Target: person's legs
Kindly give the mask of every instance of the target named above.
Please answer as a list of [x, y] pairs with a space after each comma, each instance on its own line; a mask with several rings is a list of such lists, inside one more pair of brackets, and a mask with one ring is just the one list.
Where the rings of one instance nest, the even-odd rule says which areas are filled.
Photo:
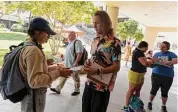
[[86, 85], [85, 84], [84, 94], [83, 92], [82, 101], [82, 112], [106, 112], [107, 110], [108, 105], [109, 103], [110, 95], [110, 91], [101, 92], [96, 90], [95, 91], [95, 87], [91, 85], [90, 86]]
[[[33, 111], [40, 112], [44, 112], [46, 101], [46, 91], [48, 90], [44, 89], [38, 89], [32, 90], [33, 89], [29, 90], [29, 92], [24, 98], [21, 103], [21, 112], [35, 112]], [[35, 94], [35, 98], [34, 96]]]
[[144, 75], [140, 77], [140, 83], [137, 87], [135, 93], [136, 96], [139, 97], [140, 97], [140, 92], [144, 83]]
[[101, 92], [97, 91], [93, 89], [94, 92], [93, 92], [91, 104], [92, 109], [91, 107], [91, 112], [106, 112], [107, 110], [107, 109], [109, 102], [110, 96], [110, 92], [109, 91]]
[[126, 95], [126, 102], [125, 106], [129, 106], [129, 101], [131, 96], [136, 90], [137, 89], [137, 85], [129, 83], [129, 88]]
[[157, 92], [159, 89], [161, 85], [161, 78], [158, 76], [154, 74], [153, 73], [151, 77], [152, 87], [150, 93], [149, 101], [148, 105], [148, 109], [152, 110], [152, 103], [157, 93]]
[[75, 88], [74, 92], [70, 95], [73, 95], [74, 96], [79, 94], [80, 92], [80, 78], [78, 73], [74, 73], [73, 72], [72, 77], [74, 81]]
[[161, 90], [162, 102], [162, 110], [166, 112], [167, 110], [166, 109], [166, 105], [168, 98], [168, 94], [169, 90], [172, 85], [173, 81], [173, 78], [167, 77], [163, 77], [163, 81], [162, 79], [163, 82], [161, 86]]
[[92, 96], [92, 91], [90, 87], [86, 84], [85, 85], [85, 86], [82, 98], [82, 112], [91, 112], [91, 102], [92, 98], [91, 100]]
[[140, 97], [140, 92], [142, 88], [143, 84], [139, 84], [141, 85], [138, 85], [136, 89], [135, 94], [137, 97]]
[[24, 98], [21, 102], [21, 112], [33, 112], [33, 95], [31, 89], [29, 92]]
[[46, 103], [46, 95], [47, 89], [38, 89], [35, 96], [36, 100], [36, 109], [37, 111], [35, 112], [44, 112]]
[[127, 66], [128, 61], [129, 59], [129, 55], [126, 55], [125, 60], [126, 61], [125, 65]]
[[60, 77], [59, 82], [59, 84], [55, 87], [57, 88], [50, 88], [50, 90], [59, 94], [60, 94], [60, 92], [64, 85], [67, 79], [68, 78], [62, 77]]
[[59, 83], [56, 88], [56, 90], [60, 92], [63, 87], [64, 87], [65, 83], [67, 80], [68, 79], [64, 77], [60, 77], [59, 82]]

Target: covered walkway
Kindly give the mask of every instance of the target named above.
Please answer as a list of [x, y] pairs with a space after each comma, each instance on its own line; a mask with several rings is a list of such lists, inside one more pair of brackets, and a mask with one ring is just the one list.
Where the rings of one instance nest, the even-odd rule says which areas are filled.
[[[63, 92], [59, 95], [52, 93], [48, 88], [47, 95], [47, 99], [45, 112], [82, 112], [81, 108], [82, 106], [82, 96], [84, 85], [86, 78], [86, 76], [84, 75], [82, 76], [81, 77], [81, 94], [78, 96], [74, 96], [74, 97], [70, 95], [73, 91], [73, 82], [72, 78], [69, 78], [69, 79], [61, 92]], [[124, 66], [124, 62], [122, 62], [122, 66], [117, 78], [116, 85], [114, 91], [112, 92], [109, 105], [108, 110], [107, 112], [124, 112], [120, 110], [124, 104], [126, 91], [128, 88], [127, 72], [130, 67], [128, 67]], [[176, 78], [175, 76], [173, 85], [171, 88], [169, 96], [169, 99], [167, 103], [168, 112], [177, 112], [177, 86], [177, 77]], [[147, 104], [149, 96], [149, 92], [151, 87], [150, 76], [151, 78], [151, 70], [150, 68], [145, 76], [145, 82], [143, 88], [143, 89], [141, 92], [141, 97], [145, 104], [145, 106], [146, 108]], [[2, 100], [2, 97], [0, 97], [0, 112], [19, 112], [20, 108], [20, 104], [12, 104], [11, 102]], [[152, 112], [159, 112], [160, 110], [161, 105], [160, 92], [158, 92], [158, 94], [154, 102], [154, 104]], [[55, 81], [52, 86], [56, 87], [55, 86], [57, 85], [58, 81]], [[176, 77], [177, 75], [177, 74], [175, 75]]]

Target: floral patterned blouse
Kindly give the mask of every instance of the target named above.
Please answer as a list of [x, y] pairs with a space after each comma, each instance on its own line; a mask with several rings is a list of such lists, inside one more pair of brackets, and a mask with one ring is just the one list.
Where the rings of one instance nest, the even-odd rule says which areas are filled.
[[[121, 60], [121, 51], [120, 40], [114, 37], [110, 37], [107, 36], [103, 37], [100, 41], [100, 37], [96, 37], [92, 43], [91, 48], [91, 56], [92, 54], [91, 59], [92, 61], [96, 62], [96, 61], [101, 63], [107, 66], [113, 65], [111, 64], [115, 61]], [[108, 87], [102, 85], [98, 83], [96, 85], [96, 90], [100, 91], [104, 91], [105, 89], [111, 91], [113, 90], [115, 83], [117, 75], [117, 73], [115, 73], [112, 78], [110, 83]], [[88, 82], [90, 82], [89, 79]]]

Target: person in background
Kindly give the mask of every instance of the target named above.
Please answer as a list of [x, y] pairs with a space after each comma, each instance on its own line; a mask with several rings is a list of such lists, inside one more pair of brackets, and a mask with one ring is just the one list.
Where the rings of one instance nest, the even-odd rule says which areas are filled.
[[127, 66], [128, 60], [129, 62], [129, 58], [131, 55], [131, 49], [132, 49], [130, 45], [130, 42], [127, 42], [127, 47], [126, 45], [124, 50], [125, 56], [125, 61], [126, 61], [125, 65]]
[[[75, 32], [72, 31], [72, 33], [71, 31], [68, 37], [69, 43], [67, 47], [66, 48], [66, 52], [64, 56], [65, 56], [64, 59], [64, 66], [68, 68], [74, 67], [78, 66], [78, 62], [79, 62], [81, 58], [83, 53], [83, 49], [82, 42], [76, 39], [76, 35]], [[80, 94], [80, 79], [79, 74], [78, 72], [74, 72], [72, 75], [73, 81], [74, 79], [75, 87], [74, 92], [70, 95], [75, 96], [79, 94]], [[63, 77], [61, 77], [59, 81], [59, 83], [56, 88], [50, 88], [51, 90], [52, 91], [56, 93], [60, 94], [61, 90], [62, 89], [64, 85], [67, 80], [67, 78]], [[75, 59], [74, 52], [74, 44], [75, 46], [75, 50], [77, 54], [77, 56]]]
[[129, 88], [126, 94], [126, 103], [123, 109], [126, 112], [130, 112], [132, 110], [129, 106], [129, 101], [132, 95], [134, 94], [138, 97], [140, 97], [140, 92], [142, 88], [142, 86], [144, 83], [144, 76], [147, 70], [147, 67], [151, 65], [152, 63], [152, 61], [148, 61], [146, 58], [144, 53], [148, 50], [148, 43], [144, 41], [141, 41], [138, 46], [133, 52], [132, 59], [132, 64], [130, 69], [128, 73], [129, 84]]
[[[93, 22], [95, 30], [96, 30], [97, 36], [94, 40], [91, 46], [91, 58], [85, 62], [84, 69], [87, 73], [88, 74], [96, 74], [100, 75], [103, 74], [112, 73], [114, 74], [110, 82], [109, 86], [106, 86], [98, 83], [92, 80], [87, 79], [86, 84], [85, 82], [85, 87], [82, 98], [82, 112], [106, 112], [109, 102], [110, 97], [110, 93], [113, 89], [116, 81], [117, 73], [120, 69], [121, 51], [120, 40], [119, 40], [115, 37], [113, 32], [112, 25], [109, 15], [104, 11], [96, 11], [93, 18]], [[108, 66], [104, 68], [103, 69], [99, 68], [93, 68], [91, 67], [93, 62], [97, 62], [102, 64], [103, 65]]]
[[177, 64], [177, 59], [178, 59], [176, 54], [170, 51], [169, 52], [170, 47], [170, 43], [166, 41], [163, 41], [161, 44], [160, 49], [161, 51], [154, 54], [153, 59], [153, 61], [161, 64], [154, 64], [153, 67], [151, 80], [152, 82], [152, 87], [150, 92], [150, 96], [148, 105], [148, 109], [151, 110], [152, 110], [152, 103], [156, 95], [159, 88], [161, 88], [162, 104], [162, 109], [161, 107], [162, 112], [167, 112], [166, 104], [168, 99], [168, 93], [171, 86], [173, 82], [174, 74], [174, 64]]

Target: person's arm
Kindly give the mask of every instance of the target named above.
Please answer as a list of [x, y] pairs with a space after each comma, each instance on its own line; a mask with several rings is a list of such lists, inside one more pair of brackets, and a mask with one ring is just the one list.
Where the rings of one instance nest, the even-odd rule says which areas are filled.
[[170, 60], [163, 62], [164, 64], [169, 65], [177, 64], [177, 59], [178, 59], [176, 54], [171, 52], [170, 55], [172, 59], [173, 60]]
[[103, 74], [112, 73], [118, 72], [120, 69], [120, 60], [114, 62], [112, 62], [114, 63], [110, 66], [102, 69], [102, 72]]
[[135, 55], [138, 60], [142, 65], [148, 67], [149, 65], [150, 67], [153, 62], [150, 60], [151, 61], [147, 60], [147, 59], [144, 54], [144, 53], [139, 52], [135, 52]]
[[36, 54], [31, 55], [26, 58], [27, 74], [27, 78], [29, 86], [32, 88], [46, 87], [51, 84], [53, 80], [54, 80], [61, 75], [59, 73], [57, 70], [55, 70], [48, 72], [49, 71], [44, 72], [45, 68], [44, 67], [43, 57], [40, 56], [42, 55], [40, 55], [36, 53]]
[[65, 77], [70, 75], [71, 73], [71, 71], [63, 69], [60, 69], [62, 68], [57, 66], [56, 69], [49, 71], [48, 72], [48, 67], [46, 63], [46, 61], [44, 61], [44, 57], [42, 56], [44, 56], [41, 52], [37, 47], [35, 48], [31, 47], [33, 48], [29, 48], [31, 49], [25, 52], [28, 54], [25, 54], [25, 58], [24, 63], [26, 67], [27, 80], [30, 87], [33, 88], [47, 87], [49, 85], [56, 79], [60, 76], [61, 76]]
[[177, 62], [178, 58], [174, 58], [170, 61], [167, 61], [166, 64], [170, 65], [177, 64]]
[[151, 59], [149, 62], [146, 57], [141, 57], [137, 59], [139, 60], [139, 62], [143, 65], [148, 67], [149, 65], [150, 67], [152, 63]]
[[79, 61], [80, 61], [80, 60], [82, 56], [83, 52], [79, 52], [78, 54], [77, 52], [77, 57], [74, 63], [74, 66], [77, 66]]

